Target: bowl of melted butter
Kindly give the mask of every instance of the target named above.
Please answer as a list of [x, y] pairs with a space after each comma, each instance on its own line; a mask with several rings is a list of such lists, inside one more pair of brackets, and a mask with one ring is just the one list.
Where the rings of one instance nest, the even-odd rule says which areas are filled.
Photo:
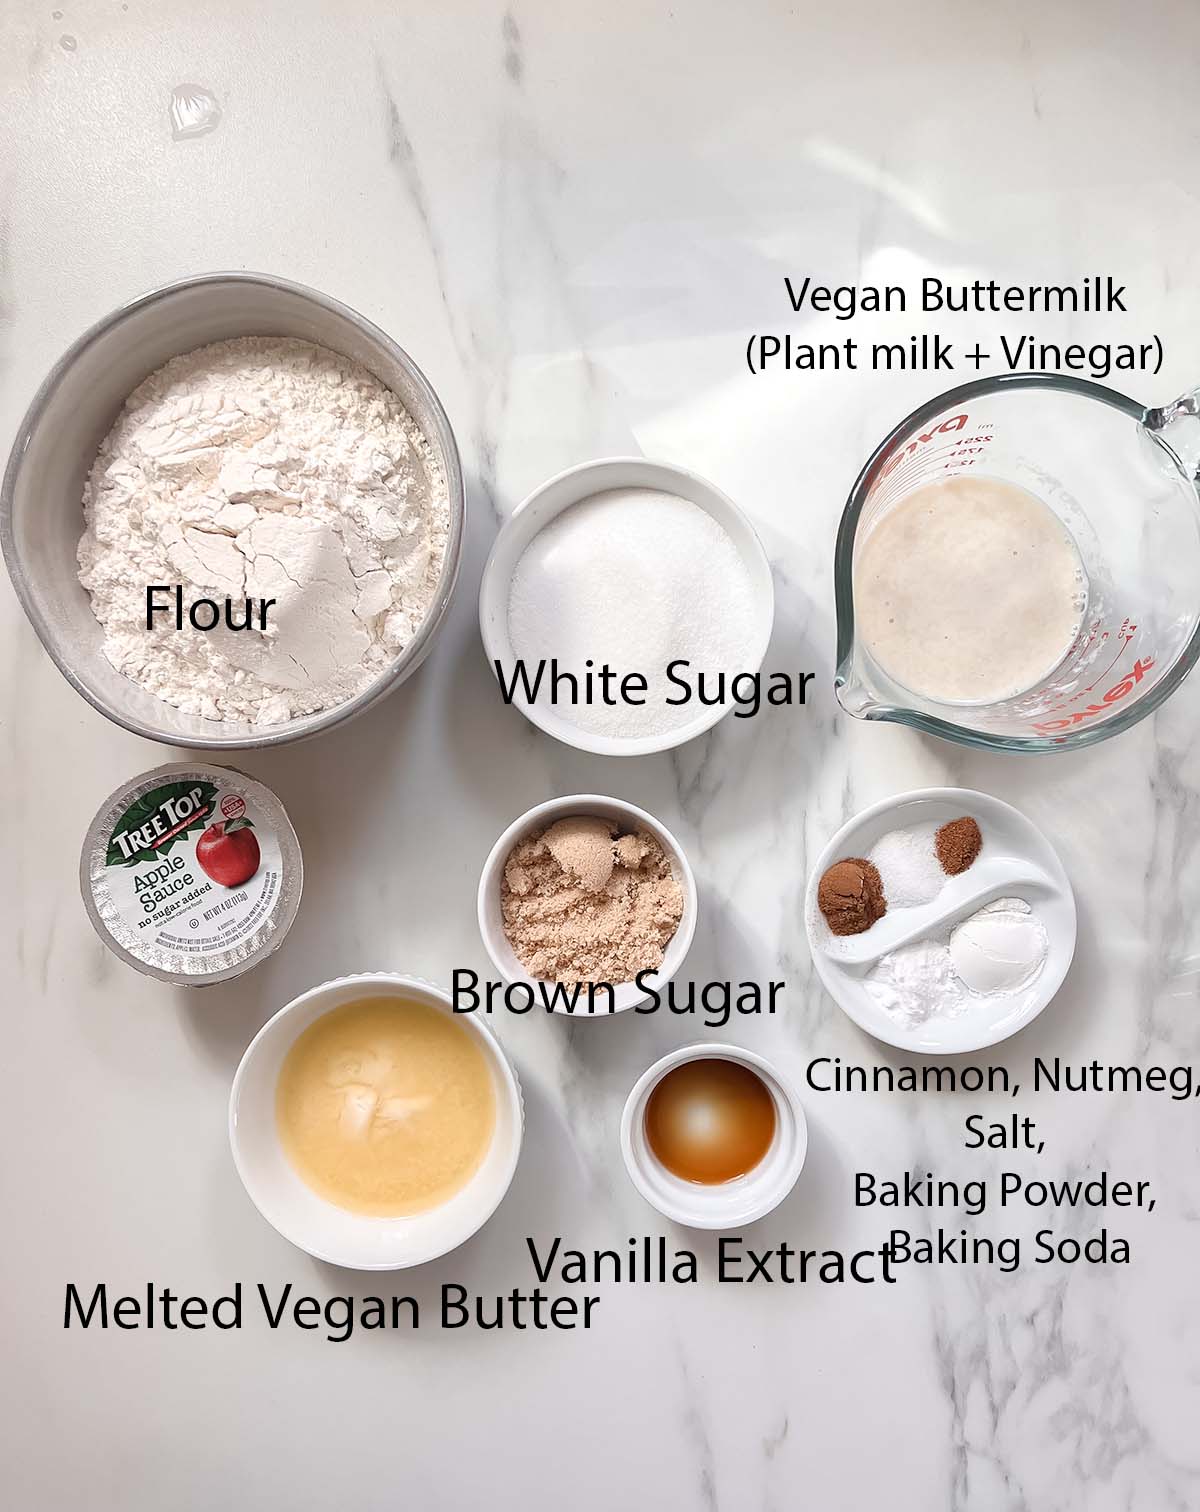
[[449, 994], [419, 979], [385, 973], [339, 978], [304, 993], [268, 1020], [247, 1049], [233, 1081], [229, 1117], [231, 1147], [238, 1174], [259, 1212], [289, 1241], [327, 1263], [367, 1270], [397, 1269], [424, 1263], [452, 1250], [480, 1228], [504, 1197], [516, 1167], [524, 1127], [520, 1082], [496, 1039], [474, 1015], [453, 1015]]

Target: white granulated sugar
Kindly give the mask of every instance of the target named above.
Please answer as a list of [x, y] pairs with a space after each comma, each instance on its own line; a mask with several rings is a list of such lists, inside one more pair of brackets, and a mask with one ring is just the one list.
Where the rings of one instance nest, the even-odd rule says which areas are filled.
[[938, 859], [935, 847], [937, 824], [930, 823], [886, 833], [869, 852], [868, 859], [877, 867], [889, 909], [918, 906], [933, 901], [947, 881], [947, 876]]
[[[273, 724], [331, 707], [364, 690], [408, 645], [432, 603], [446, 548], [449, 520], [448, 492], [439, 462], [399, 399], [360, 364], [304, 341], [250, 336], [214, 344], [172, 359], [132, 393], [94, 463], [84, 491], [85, 528], [78, 550], [81, 580], [104, 631], [104, 653], [114, 668], [190, 715]], [[232, 598], [237, 624], [243, 618], [245, 597], [278, 600], [268, 614], [267, 631], [174, 628], [174, 606], [145, 629], [147, 585], [183, 583], [184, 600]]]
[[508, 629], [513, 652], [531, 670], [540, 659], [557, 658], [560, 669], [583, 677], [588, 659], [596, 670], [606, 663], [618, 674], [641, 672], [649, 683], [644, 706], [557, 703], [557, 713], [584, 729], [620, 739], [667, 732], [695, 721], [703, 712], [694, 695], [688, 703], [667, 706], [664, 700], [681, 694], [664, 676], [668, 662], [688, 658], [687, 679], [694, 690], [698, 672], [732, 674], [754, 668], [761, 653], [752, 581], [732, 538], [707, 511], [680, 497], [647, 488], [608, 490], [567, 508], [536, 535], [516, 565], [510, 591]]

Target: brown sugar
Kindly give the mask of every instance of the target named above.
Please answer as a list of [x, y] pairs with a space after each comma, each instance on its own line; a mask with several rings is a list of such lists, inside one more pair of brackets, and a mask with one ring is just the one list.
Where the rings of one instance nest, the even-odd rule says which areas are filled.
[[658, 969], [683, 915], [683, 890], [659, 841], [645, 829], [621, 835], [611, 821], [593, 814], [567, 817], [517, 844], [506, 862], [501, 885], [501, 902], [505, 933], [519, 961], [532, 978], [548, 982], [621, 984], [633, 980], [640, 971]]
[[818, 885], [818, 905], [832, 933], [841, 936], [864, 932], [886, 913], [887, 905], [879, 872], [871, 862], [862, 858], [851, 858], [837, 861], [826, 870]]
[[976, 819], [964, 816], [944, 824], [936, 831], [935, 846], [937, 858], [944, 872], [950, 876], [955, 876], [969, 868], [977, 858], [982, 847], [982, 835]]

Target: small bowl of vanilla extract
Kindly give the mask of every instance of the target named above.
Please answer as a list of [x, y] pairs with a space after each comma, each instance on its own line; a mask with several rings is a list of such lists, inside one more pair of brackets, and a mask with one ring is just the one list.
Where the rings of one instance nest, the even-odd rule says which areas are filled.
[[730, 1044], [703, 1043], [677, 1049], [655, 1063], [641, 1076], [627, 1099], [621, 1123], [621, 1148], [629, 1176], [640, 1194], [663, 1215], [688, 1227], [725, 1230], [754, 1221], [772, 1211], [792, 1191], [807, 1154], [807, 1127], [803, 1107], [789, 1083], [762, 1056]]

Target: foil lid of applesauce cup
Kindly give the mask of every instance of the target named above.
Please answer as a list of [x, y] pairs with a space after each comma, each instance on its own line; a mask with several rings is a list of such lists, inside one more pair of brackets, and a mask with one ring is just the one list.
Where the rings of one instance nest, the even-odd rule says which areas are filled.
[[230, 768], [173, 763], [153, 770], [121, 787], [108, 798], [88, 830], [81, 857], [80, 876], [84, 901], [97, 934], [116, 955], [145, 974], [182, 985], [201, 986], [227, 980], [254, 966], [282, 944], [298, 909], [304, 878], [297, 836], [280, 801], [262, 784]]

